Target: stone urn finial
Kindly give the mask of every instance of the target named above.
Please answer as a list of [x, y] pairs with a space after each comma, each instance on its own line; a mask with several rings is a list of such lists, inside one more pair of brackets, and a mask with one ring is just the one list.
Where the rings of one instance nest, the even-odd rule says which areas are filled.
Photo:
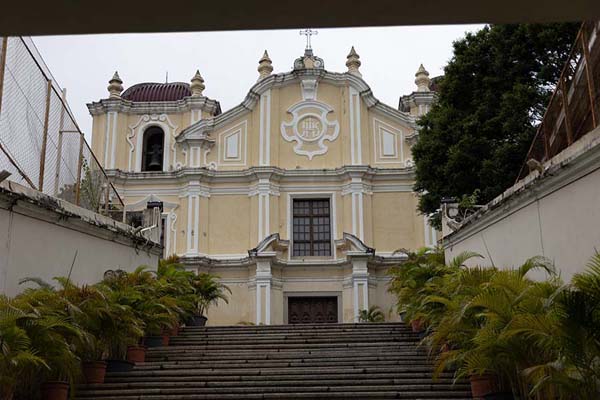
[[123, 90], [123, 84], [122, 86], [123, 81], [120, 78], [117, 71], [116, 70], [113, 76], [110, 80], [109, 80], [107, 89], [109, 93], [109, 98], [114, 99], [120, 99], [121, 97], [121, 93]]
[[257, 69], [259, 73], [259, 80], [263, 79], [271, 75], [271, 74], [273, 70], [272, 61], [269, 56], [267, 50], [265, 50], [263, 55], [260, 59], [258, 63], [259, 63], [259, 65]]
[[360, 57], [356, 52], [354, 48], [354, 46], [353, 45], [347, 57], [346, 65], [348, 68], [348, 73], [359, 76], [362, 76], [359, 70], [359, 68], [361, 65]]
[[204, 80], [199, 72], [199, 70], [198, 69], [193, 77], [192, 76], [190, 88], [192, 93], [192, 97], [203, 96], [203, 91], [205, 88]]
[[418, 89], [416, 90], [419, 92], [429, 92], [430, 90], [431, 79], [429, 77], [429, 73], [424, 67], [422, 63], [415, 75], [416, 76], [415, 83], [416, 84]]

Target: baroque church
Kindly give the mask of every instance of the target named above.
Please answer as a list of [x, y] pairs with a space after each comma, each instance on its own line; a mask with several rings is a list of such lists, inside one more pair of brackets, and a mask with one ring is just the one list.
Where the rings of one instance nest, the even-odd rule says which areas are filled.
[[135, 216], [152, 206], [161, 209], [160, 238], [166, 255], [177, 254], [188, 268], [217, 275], [232, 290], [230, 301], [208, 310], [209, 325], [228, 325], [240, 323], [281, 324], [357, 321], [360, 311], [377, 304], [391, 321], [397, 320], [393, 298], [387, 291], [388, 269], [402, 262], [407, 255], [396, 250], [436, 245], [436, 233], [416, 210], [418, 198], [413, 191], [414, 175], [411, 148], [419, 136], [415, 119], [428, 111], [435, 98], [435, 87], [422, 65], [416, 73], [416, 92], [401, 97], [398, 109], [380, 102], [360, 75], [360, 57], [353, 47], [347, 57], [347, 72], [329, 72], [308, 44], [304, 54], [293, 62], [293, 70], [276, 74], [266, 50], [259, 62], [257, 83], [252, 86], [241, 104], [222, 113], [219, 102], [204, 95], [205, 83], [198, 71], [188, 83], [139, 83], [124, 89], [117, 72], [109, 82], [109, 97], [87, 105], [93, 119], [93, 149], [125, 202], [128, 216]]

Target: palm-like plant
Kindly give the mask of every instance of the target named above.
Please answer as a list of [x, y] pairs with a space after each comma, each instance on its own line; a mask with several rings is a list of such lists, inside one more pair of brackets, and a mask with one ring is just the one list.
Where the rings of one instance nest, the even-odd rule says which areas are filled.
[[[54, 289], [47, 287], [37, 289], [27, 289], [13, 300], [14, 306], [23, 311], [25, 317], [19, 319], [18, 326], [25, 331], [29, 339], [29, 344], [34, 355], [45, 361], [43, 365], [39, 365], [33, 370], [29, 370], [20, 376], [20, 380], [32, 383], [40, 383], [46, 381], [66, 381], [72, 385], [77, 381], [80, 374], [80, 360], [74, 351], [75, 344], [81, 342], [86, 334], [75, 322], [69, 313], [71, 306], [66, 300], [59, 296]], [[31, 385], [21, 390], [33, 389], [36, 385]]]
[[211, 305], [217, 305], [220, 299], [221, 300], [228, 304], [228, 297], [226, 293], [232, 294], [230, 288], [219, 281], [218, 277], [207, 273], [200, 273], [193, 278], [192, 285], [194, 289], [195, 297], [194, 306], [196, 314], [200, 316], [203, 316]]
[[380, 322], [385, 322], [385, 315], [378, 306], [374, 305], [367, 310], [360, 310], [359, 317], [359, 322], [373, 323]]
[[32, 375], [32, 371], [36, 371], [39, 368], [50, 368], [44, 360], [36, 354], [36, 350], [32, 346], [31, 341], [26, 330], [20, 325], [24, 325], [26, 319], [30, 319], [34, 320], [40, 317], [34, 314], [27, 314], [17, 306], [10, 299], [3, 295], [0, 295], [0, 400], [12, 400], [15, 390], [19, 383], [19, 378]]

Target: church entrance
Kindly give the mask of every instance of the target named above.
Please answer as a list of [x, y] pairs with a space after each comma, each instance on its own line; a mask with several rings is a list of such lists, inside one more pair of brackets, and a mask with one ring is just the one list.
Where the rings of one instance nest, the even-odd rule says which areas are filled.
[[337, 297], [334, 296], [330, 297], [288, 297], [288, 324], [303, 324], [326, 323], [338, 323], [338, 310]]

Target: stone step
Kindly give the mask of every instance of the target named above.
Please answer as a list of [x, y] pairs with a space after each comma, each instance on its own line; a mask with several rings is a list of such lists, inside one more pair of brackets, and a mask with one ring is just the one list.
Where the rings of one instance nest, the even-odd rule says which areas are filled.
[[202, 378], [194, 377], [179, 381], [172, 380], [165, 382], [153, 380], [129, 382], [114, 382], [111, 380], [104, 384], [87, 385], [83, 388], [94, 390], [106, 389], [110, 390], [126, 388], [129, 389], [141, 388], [202, 387], [250, 387], [273, 386], [292, 386], [297, 385], [312, 386], [316, 385], [337, 386], [348, 385], [349, 382], [354, 382], [359, 381], [364, 384], [373, 385], [439, 384], [453, 385], [453, 376], [440, 377], [433, 382], [430, 377], [424, 378], [398, 378], [394, 376], [390, 376], [385, 378], [358, 376], [353, 375], [332, 379], [327, 376], [322, 377], [323, 379], [300, 377], [296, 377], [296, 379], [265, 379], [262, 377], [255, 379], [241, 379], [218, 380], [213, 377], [209, 380]]
[[419, 346], [420, 340], [407, 326], [400, 324], [385, 323], [381, 324], [349, 324], [212, 327], [185, 327], [177, 337], [171, 337], [170, 346], [148, 349], [145, 363], [140, 363], [131, 372], [107, 374], [106, 383], [101, 385], [83, 385], [77, 388], [76, 398], [82, 400], [159, 400], [286, 399], [355, 399], [460, 400], [470, 398], [470, 385], [463, 381], [455, 383], [451, 372], [444, 372], [434, 381], [431, 360], [426, 348]]
[[345, 355], [323, 356], [317, 354], [308, 356], [291, 356], [284, 354], [279, 354], [278, 357], [244, 357], [232, 358], [235, 356], [229, 356], [228, 358], [210, 357], [199, 357], [195, 355], [184, 356], [186, 355], [167, 356], [147, 358], [143, 365], [169, 365], [173, 364], [188, 365], [195, 363], [203, 363], [226, 364], [234, 362], [239, 364], [279, 362], [314, 362], [318, 361], [327, 362], [339, 362], [368, 361], [372, 362], [393, 360], [398, 361], [420, 361], [429, 362], [430, 358], [425, 354], [414, 354], [416, 355], [402, 354], [362, 355]]
[[417, 335], [405, 333], [385, 334], [348, 334], [344, 335], [340, 334], [334, 334], [322, 335], [318, 334], [291, 335], [287, 334], [269, 335], [180, 335], [171, 337], [171, 340], [178, 341], [208, 341], [221, 342], [226, 341], [230, 342], [237, 341], [246, 341], [250, 340], [263, 341], [305, 340], [339, 340], [337, 341], [349, 340], [356, 341], [361, 340], [365, 341], [372, 340], [385, 341], [390, 339], [413, 340], [420, 340]]
[[[399, 383], [416, 383], [433, 382], [432, 373], [414, 373], [412, 374], [388, 372], [389, 373], [347, 373], [343, 375], [323, 373], [317, 375], [207, 375], [185, 376], [169, 376], [165, 381], [161, 378], [153, 376], [119, 377], [108, 375], [106, 379], [106, 384], [126, 384], [130, 385], [147, 384], [184, 386], [187, 384], [193, 385], [198, 383], [203, 384], [217, 384], [222, 383], [226, 384], [239, 385], [285, 385], [285, 382], [302, 382], [323, 381], [332, 382], [352, 380], [371, 381], [393, 381]], [[441, 373], [434, 382], [441, 382], [452, 383], [454, 380], [453, 374], [449, 373]], [[104, 385], [88, 385], [92, 387]]]
[[306, 385], [265, 387], [195, 387], [189, 388], [173, 387], [165, 389], [161, 388], [136, 388], [132, 389], [125, 386], [114, 389], [103, 388], [97, 389], [79, 389], [79, 397], [106, 395], [112, 396], [119, 395], [125, 396], [132, 395], [142, 396], [168, 394], [172, 395], [176, 394], [180, 395], [201, 394], [224, 394], [271, 393], [285, 393], [322, 392], [330, 393], [344, 391], [351, 391], [355, 393], [364, 392], [388, 392], [392, 391], [401, 392], [443, 391], [458, 391], [464, 393], [468, 391], [468, 385], [462, 384], [453, 385], [451, 384], [434, 384], [430, 383], [418, 385], [419, 384], [391, 385], [368, 385], [361, 382], [347, 382], [347, 384], [342, 386], [334, 386], [320, 385], [310, 386]]
[[[145, 363], [137, 367], [138, 370], [161, 370], [191, 368], [209, 368], [213, 369], [228, 368], [287, 368], [300, 367], [305, 368], [318, 367], [335, 366], [342, 367], [346, 366], [359, 367], [363, 366], [366, 367], [374, 364], [373, 360], [348, 361], [344, 362], [337, 360], [325, 361], [317, 360], [313, 362], [306, 361], [282, 361], [278, 362], [274, 361], [259, 363], [255, 362], [239, 363], [194, 362], [184, 363]], [[377, 366], [400, 365], [418, 365], [431, 366], [427, 360], [422, 359], [420, 360], [382, 360], [376, 361]]]
[[298, 350], [294, 351], [247, 352], [237, 351], [233, 352], [215, 351], [195, 351], [191, 352], [185, 349], [167, 349], [160, 351], [156, 351], [152, 349], [146, 353], [146, 359], [149, 360], [183, 359], [220, 360], [236, 360], [253, 359], [257, 360], [266, 359], [285, 359], [289, 358], [293, 359], [306, 358], [329, 358], [334, 357], [345, 358], [366, 357], [389, 356], [405, 357], [428, 355], [427, 351], [422, 348], [406, 347], [397, 349], [373, 349], [359, 350], [348, 352], [347, 349], [339, 349], [336, 351], [331, 351], [326, 349], [303, 351]]
[[421, 376], [422, 373], [431, 376], [431, 366], [427, 365], [408, 365], [406, 366], [396, 365], [391, 366], [347, 367], [342, 368], [334, 366], [307, 368], [302, 367], [274, 368], [198, 368], [176, 369], [171, 370], [167, 369], [146, 371], [136, 368], [128, 372], [107, 374], [110, 377], [119, 377], [126, 376], [130, 377], [143, 376], [166, 377], [176, 376], [221, 375], [260, 375], [264, 376], [279, 375], [302, 375], [304, 376], [326, 374], [337, 374], [360, 373], [366, 374], [375, 373], [395, 373], [400, 374], [404, 373], [413, 376]]
[[338, 392], [332, 393], [316, 392], [294, 393], [264, 393], [242, 394], [212, 394], [174, 395], [161, 394], [157, 395], [147, 395], [141, 396], [137, 395], [127, 396], [122, 395], [112, 396], [102, 396], [79, 397], [89, 400], [258, 400], [266, 400], [270, 399], [283, 400], [303, 400], [308, 399], [312, 400], [341, 399], [359, 399], [363, 400], [372, 399], [395, 399], [418, 400], [430, 399], [435, 400], [472, 400], [471, 392], [447, 391], [405, 392], [391, 392]]

